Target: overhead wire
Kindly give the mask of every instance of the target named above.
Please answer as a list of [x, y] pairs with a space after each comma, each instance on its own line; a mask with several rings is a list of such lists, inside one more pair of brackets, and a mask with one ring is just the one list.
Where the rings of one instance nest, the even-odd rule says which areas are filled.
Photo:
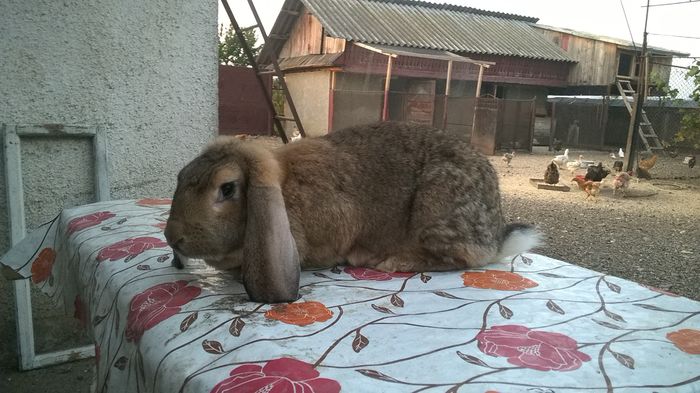
[[641, 6], [642, 8], [649, 7], [669, 6], [672, 5], [688, 4], [695, 3], [700, 3], [700, 0], [688, 0], [684, 1], [681, 1], [665, 3], [651, 4], [647, 6]]
[[629, 20], [627, 16], [625, 8], [622, 0], [619, 0], [623, 13], [628, 29], [633, 46], [635, 50], [636, 53], [637, 49], [637, 48], [630, 25]]
[[675, 35], [669, 34], [655, 33], [651, 33], [650, 31], [649, 35], [661, 36], [670, 37], [680, 38], [691, 39], [700, 39], [700, 36], [691, 36]]

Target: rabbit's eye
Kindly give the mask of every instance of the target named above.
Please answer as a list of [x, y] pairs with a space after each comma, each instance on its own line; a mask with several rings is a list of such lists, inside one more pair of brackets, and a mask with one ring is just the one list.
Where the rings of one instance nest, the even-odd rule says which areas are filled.
[[219, 200], [226, 200], [233, 199], [236, 195], [236, 183], [234, 182], [226, 182], [228, 183], [224, 183], [220, 186], [219, 195]]

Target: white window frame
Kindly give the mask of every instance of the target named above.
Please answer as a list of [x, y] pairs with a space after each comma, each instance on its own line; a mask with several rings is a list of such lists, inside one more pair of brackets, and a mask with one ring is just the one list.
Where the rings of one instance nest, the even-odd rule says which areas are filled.
[[[106, 138], [102, 129], [96, 127], [78, 126], [66, 126], [58, 124], [30, 125], [17, 125], [1, 124], [0, 129], [3, 139], [8, 218], [10, 226], [10, 239], [13, 246], [22, 240], [26, 234], [25, 213], [21, 161], [21, 138], [26, 137], [75, 138], [86, 138], [92, 141], [94, 158], [95, 194], [97, 201], [105, 201], [110, 199], [110, 189], [107, 164]], [[36, 353], [35, 347], [29, 279], [14, 280], [15, 312], [17, 335], [17, 345], [20, 370], [25, 371], [90, 357], [94, 356], [94, 346], [91, 345], [45, 353]]]

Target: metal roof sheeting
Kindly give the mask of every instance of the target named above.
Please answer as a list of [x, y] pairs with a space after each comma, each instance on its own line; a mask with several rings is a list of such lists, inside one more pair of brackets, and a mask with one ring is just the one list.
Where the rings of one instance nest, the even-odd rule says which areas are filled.
[[284, 71], [297, 69], [320, 68], [335, 66], [335, 62], [343, 53], [334, 53], [332, 54], [315, 54], [281, 59], [279, 63], [280, 68]]
[[328, 35], [346, 40], [374, 44], [433, 49], [446, 51], [509, 56], [556, 61], [576, 62], [531, 26], [538, 19], [509, 14], [486, 11], [465, 7], [408, 0], [300, 0], [318, 18]]

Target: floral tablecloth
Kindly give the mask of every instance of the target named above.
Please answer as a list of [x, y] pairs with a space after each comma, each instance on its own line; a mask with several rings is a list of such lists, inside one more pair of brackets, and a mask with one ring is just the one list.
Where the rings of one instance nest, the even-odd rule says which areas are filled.
[[39, 286], [45, 293], [63, 302], [95, 337], [98, 392], [584, 392], [595, 391], [636, 392], [700, 392], [700, 303], [659, 290], [534, 254], [519, 255], [509, 263], [478, 270], [441, 273], [384, 273], [366, 269], [341, 266], [327, 270], [302, 272], [300, 301], [278, 305], [249, 303], [242, 285], [227, 274], [195, 262], [182, 271], [171, 267], [172, 252], [162, 237], [170, 201], [164, 198], [97, 203], [67, 210], [32, 234], [2, 257], [2, 263]]

